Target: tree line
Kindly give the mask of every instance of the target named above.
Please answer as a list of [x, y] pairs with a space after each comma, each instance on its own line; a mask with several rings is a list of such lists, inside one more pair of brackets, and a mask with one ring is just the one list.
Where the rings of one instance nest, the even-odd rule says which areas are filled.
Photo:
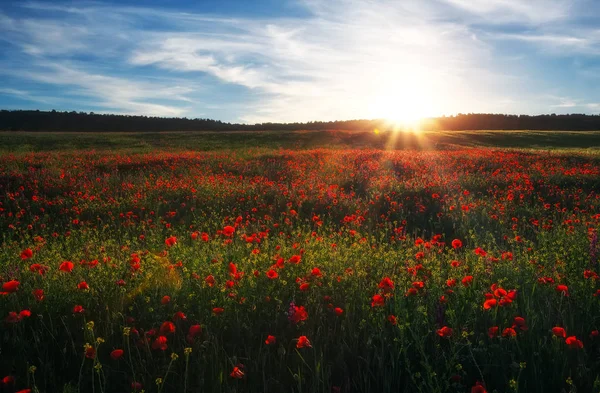
[[[334, 130], [369, 131], [378, 128], [384, 130], [394, 126], [382, 119], [369, 120], [364, 119], [339, 121], [317, 121], [302, 123], [273, 123], [241, 124], [224, 122], [217, 120], [198, 118], [173, 118], [131, 115], [101, 114], [78, 112], [43, 111], [35, 110], [0, 110], [0, 131], [51, 131], [96, 132], [104, 131], [123, 132], [200, 131], [253, 131], [276, 130]], [[561, 115], [552, 114], [548, 115], [468, 114], [459, 114], [455, 116], [447, 116], [425, 119], [421, 123], [420, 128], [427, 130], [600, 130], [600, 115], [571, 114]]]

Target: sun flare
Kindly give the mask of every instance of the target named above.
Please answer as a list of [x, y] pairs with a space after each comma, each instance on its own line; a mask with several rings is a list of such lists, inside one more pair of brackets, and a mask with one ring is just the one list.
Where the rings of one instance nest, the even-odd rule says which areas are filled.
[[423, 96], [414, 96], [416, 95], [407, 96], [391, 94], [378, 95], [372, 102], [369, 110], [371, 117], [386, 120], [392, 127], [400, 129], [407, 129], [418, 130], [423, 118], [427, 116], [427, 103]]

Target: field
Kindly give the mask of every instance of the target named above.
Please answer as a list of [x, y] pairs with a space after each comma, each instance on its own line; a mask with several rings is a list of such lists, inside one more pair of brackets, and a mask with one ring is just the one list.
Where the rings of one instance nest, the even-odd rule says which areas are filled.
[[0, 133], [0, 392], [240, 392], [600, 392], [600, 241], [600, 132], [473, 131], [399, 135], [326, 131], [321, 133], [186, 133], [140, 134]]

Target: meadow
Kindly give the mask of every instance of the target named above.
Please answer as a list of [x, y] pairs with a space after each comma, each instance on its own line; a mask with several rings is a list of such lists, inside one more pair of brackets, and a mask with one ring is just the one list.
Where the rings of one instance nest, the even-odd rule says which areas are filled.
[[480, 131], [425, 133], [421, 135], [327, 131], [299, 133], [0, 133], [0, 392], [399, 392], [600, 392], [600, 243], [600, 132]]

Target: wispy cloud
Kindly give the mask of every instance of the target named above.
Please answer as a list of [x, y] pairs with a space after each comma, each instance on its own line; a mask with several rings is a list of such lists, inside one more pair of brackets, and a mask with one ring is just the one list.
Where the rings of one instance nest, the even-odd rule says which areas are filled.
[[[24, 58], [0, 64], [0, 73], [24, 80], [56, 86], [70, 96], [83, 98], [99, 107], [122, 112], [177, 116], [217, 113], [210, 108], [231, 108], [227, 119], [251, 122], [325, 120], [387, 116], [432, 115], [472, 112], [519, 111], [519, 106], [535, 110], [576, 108], [582, 102], [598, 100], [527, 102], [527, 84], [532, 84], [539, 72], [523, 68], [518, 56], [502, 52], [498, 47], [499, 42], [522, 42], [556, 57], [578, 52], [594, 57], [600, 41], [600, 33], [591, 27], [572, 28], [571, 19], [585, 0], [494, 0], [478, 1], [456, 0], [406, 0], [402, 2], [342, 0], [301, 0], [309, 17], [234, 17], [93, 2], [54, 4], [30, 2], [22, 5], [33, 13], [24, 17], [0, 13], [0, 27], [6, 34], [0, 39], [12, 45]], [[27, 67], [15, 67], [17, 61], [22, 63], [26, 59]]]

